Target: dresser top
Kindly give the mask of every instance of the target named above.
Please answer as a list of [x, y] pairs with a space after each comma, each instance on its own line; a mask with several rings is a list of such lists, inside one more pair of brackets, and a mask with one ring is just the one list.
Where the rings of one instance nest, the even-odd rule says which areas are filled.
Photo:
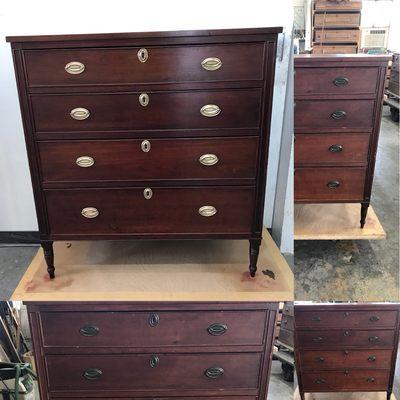
[[358, 54], [301, 54], [295, 55], [295, 65], [304, 64], [308, 64], [316, 62], [342, 63], [351, 62], [361, 62], [382, 63], [386, 63], [392, 59], [392, 56], [387, 54], [387, 55], [381, 54], [383, 55], [367, 54], [360, 53]]
[[311, 310], [328, 311], [344, 309], [353, 309], [359, 311], [375, 309], [395, 309], [400, 311], [400, 303], [396, 302], [365, 302], [337, 303], [331, 303], [327, 302], [323, 303], [311, 302], [294, 302], [295, 310], [300, 311], [309, 311]]
[[240, 35], [260, 35], [277, 34], [282, 32], [282, 27], [266, 27], [262, 28], [225, 29], [211, 30], [188, 30], [174, 31], [152, 32], [109, 33], [99, 34], [77, 34], [55, 35], [18, 36], [10, 36], [6, 37], [6, 41], [11, 43], [32, 42], [49, 42], [72, 41], [77, 41], [110, 40], [123, 39], [127, 40], [131, 39], [154, 38], [168, 38], [191, 37], [225, 36]]

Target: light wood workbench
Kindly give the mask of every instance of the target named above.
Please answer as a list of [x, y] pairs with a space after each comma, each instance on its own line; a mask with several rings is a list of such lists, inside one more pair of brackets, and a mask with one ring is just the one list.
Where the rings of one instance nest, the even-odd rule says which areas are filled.
[[255, 278], [250, 278], [248, 270], [248, 242], [243, 240], [173, 241], [122, 241], [118, 242], [100, 241], [64, 242], [55, 242], [55, 256], [56, 276], [54, 280], [49, 280], [41, 248], [35, 257], [12, 296], [12, 300], [27, 301], [192, 301], [269, 301], [277, 302], [293, 300], [293, 274], [270, 235], [265, 231], [258, 262], [258, 270]]
[[[363, 392], [351, 393], [348, 392], [344, 393], [305, 393], [305, 400], [386, 400], [386, 392]], [[296, 389], [293, 400], [300, 400], [300, 397], [298, 389]], [[391, 400], [396, 400], [396, 396], [392, 393]]]

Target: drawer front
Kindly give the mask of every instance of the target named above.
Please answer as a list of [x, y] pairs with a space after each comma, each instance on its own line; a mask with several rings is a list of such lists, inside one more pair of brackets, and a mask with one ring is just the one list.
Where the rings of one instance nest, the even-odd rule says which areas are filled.
[[[31, 96], [36, 130], [40, 132], [93, 131], [195, 129], [220, 128], [259, 128], [261, 89], [247, 89], [245, 90], [175, 92], [149, 92], [145, 93], [68, 95], [37, 95]], [[140, 96], [147, 95], [148, 99]]]
[[258, 149], [258, 138], [253, 136], [248, 138], [189, 139], [112, 140], [104, 141], [99, 140], [81, 141], [62, 141], [42, 142], [38, 144], [40, 153], [42, 180], [46, 182], [80, 181], [135, 180], [192, 179], [255, 178]]
[[394, 340], [395, 332], [390, 330], [350, 330], [343, 329], [339, 330], [331, 330], [297, 331], [297, 337], [298, 341], [297, 344], [299, 348], [318, 348], [325, 349], [329, 346], [339, 346], [343, 347], [352, 346], [363, 348], [392, 348], [394, 345]]
[[340, 165], [349, 163], [356, 164], [367, 164], [368, 158], [368, 153], [370, 136], [363, 134], [297, 134], [295, 142], [295, 164], [315, 164]]
[[294, 317], [286, 315], [282, 315], [281, 323], [281, 327], [292, 331], [294, 330]]
[[368, 132], [372, 130], [373, 124], [374, 100], [349, 100], [297, 100], [295, 110], [295, 130], [307, 130], [304, 133], [315, 131], [319, 132], [334, 131], [352, 132], [354, 128], [358, 131], [362, 130]]
[[347, 94], [351, 95], [360, 94], [376, 94], [379, 70], [377, 67], [343, 67], [321, 68], [300, 68], [296, 68], [295, 83], [295, 96], [304, 95], [309, 95], [324, 94], [328, 95], [335, 94]]
[[[266, 323], [266, 311], [224, 311], [216, 312], [212, 311], [190, 312], [160, 312], [155, 310], [151, 312], [82, 312], [78, 313], [68, 312], [49, 313], [45, 312], [40, 314], [43, 336], [44, 347], [127, 347], [198, 346], [245, 345], [263, 345], [264, 328]], [[114, 329], [118, 325], [118, 332]]]
[[47, 373], [49, 377], [49, 386], [50, 392], [75, 390], [89, 391], [110, 390], [118, 391], [123, 390], [144, 391], [199, 390], [197, 391], [236, 389], [257, 390], [262, 354], [255, 353], [217, 354], [198, 354], [194, 355], [174, 354], [161, 354], [107, 355], [74, 355], [66, 357], [62, 355], [50, 355], [46, 357]]
[[348, 10], [352, 11], [357, 10], [361, 10], [362, 6], [362, 0], [354, 0], [344, 1], [338, 2], [340, 1], [324, 0], [316, 0], [315, 3], [315, 10], [321, 11], [325, 10], [329, 11], [336, 10], [344, 11]]
[[283, 328], [282, 324], [279, 333], [279, 341], [293, 348], [294, 346], [294, 332]]
[[357, 391], [383, 391], [387, 390], [389, 382], [389, 371], [381, 370], [367, 370], [355, 371], [351, 370], [349, 371], [338, 371], [304, 372], [301, 377], [302, 381], [302, 386], [304, 391], [315, 392], [350, 390]]
[[204, 187], [164, 188], [160, 187], [144, 188], [125, 189], [105, 189], [49, 190], [45, 191], [46, 201], [51, 233], [56, 234], [167, 234], [174, 233], [191, 234], [243, 233], [247, 234], [251, 232], [254, 206], [254, 187]]
[[345, 350], [331, 351], [325, 350], [317, 351], [311, 350], [300, 352], [300, 361], [302, 370], [315, 370], [332, 369], [355, 368], [370, 368], [391, 369], [392, 350]]
[[[143, 62], [139, 59], [138, 52], [142, 49], [134, 47], [130, 48], [50, 50], [44, 50], [24, 51], [29, 86], [36, 86], [120, 84], [156, 83], [197, 82], [252, 80], [263, 80], [263, 65], [264, 43], [239, 44], [169, 47], [146, 47], [147, 59]], [[83, 65], [76, 64], [72, 66], [77, 73], [69, 73], [65, 67], [72, 62], [77, 62]], [[202, 66], [203, 61], [212, 58], [207, 62]]]
[[314, 42], [325, 43], [333, 42], [336, 43], [345, 43], [358, 42], [359, 38], [359, 30], [349, 30], [346, 29], [342, 30], [314, 30]]
[[343, 168], [327, 167], [325, 168], [296, 168], [294, 178], [295, 196], [295, 200], [302, 201], [336, 201], [340, 200], [357, 201], [362, 200], [364, 196], [364, 184], [366, 171], [365, 168]]
[[335, 328], [376, 328], [380, 327], [385, 328], [395, 328], [397, 323], [397, 310], [386, 310], [357, 311], [344, 309], [341, 311], [322, 311], [318, 310], [312, 311], [295, 311], [295, 322], [297, 328], [317, 329], [330, 327]]
[[358, 27], [360, 23], [360, 13], [331, 13], [327, 14], [314, 14], [314, 27], [317, 28], [340, 27]]
[[358, 46], [356, 45], [314, 45], [312, 50], [313, 54], [356, 54], [357, 52]]

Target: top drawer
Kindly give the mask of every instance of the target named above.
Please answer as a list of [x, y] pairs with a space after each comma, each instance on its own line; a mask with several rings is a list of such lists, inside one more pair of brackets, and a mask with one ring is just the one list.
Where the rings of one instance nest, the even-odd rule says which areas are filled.
[[54, 50], [31, 50], [24, 53], [29, 86], [54, 86], [118, 84], [157, 83], [198, 82], [252, 80], [263, 80], [264, 43], [243, 44], [168, 47], [88, 49]]
[[355, 95], [360, 94], [369, 94], [374, 95], [377, 90], [377, 83], [379, 80], [379, 67], [330, 67], [328, 68], [296, 68], [295, 83], [295, 96], [324, 94], [322, 95], [343, 94]]

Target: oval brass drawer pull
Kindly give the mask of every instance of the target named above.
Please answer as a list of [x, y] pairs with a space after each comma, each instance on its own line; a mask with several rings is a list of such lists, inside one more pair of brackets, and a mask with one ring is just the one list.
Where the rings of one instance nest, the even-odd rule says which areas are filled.
[[327, 187], [331, 189], [338, 188], [340, 186], [340, 182], [338, 181], [331, 181], [327, 183]]
[[338, 120], [344, 118], [346, 116], [346, 112], [342, 110], [338, 110], [334, 111], [331, 115], [331, 119], [332, 118], [336, 120]]
[[318, 343], [320, 343], [324, 341], [325, 340], [324, 337], [319, 336], [317, 337], [312, 338], [313, 342]]
[[208, 378], [212, 379], [216, 379], [220, 377], [224, 374], [224, 369], [220, 367], [212, 367], [205, 370], [205, 376]]
[[149, 152], [151, 148], [151, 144], [149, 140], [143, 140], [141, 143], [141, 150], [144, 152]]
[[331, 82], [336, 86], [341, 87], [346, 86], [349, 82], [349, 80], [347, 78], [343, 77], [337, 77]]
[[205, 59], [204, 59], [201, 64], [203, 68], [209, 71], [211, 71], [218, 70], [222, 65], [222, 61], [218, 58], [214, 57], [210, 57]]
[[314, 322], [320, 322], [321, 320], [322, 319], [318, 316], [314, 316], [310, 319]]
[[96, 336], [99, 332], [99, 328], [95, 326], [91, 325], [85, 325], [79, 329], [79, 333], [83, 336], [87, 337], [91, 337]]
[[153, 192], [151, 188], [145, 188], [143, 192], [143, 194], [146, 200], [147, 199], [151, 199], [153, 194]]
[[369, 338], [369, 342], [374, 343], [379, 341], [379, 337], [377, 336], [372, 336], [370, 337]]
[[368, 377], [367, 380], [368, 383], [372, 383], [375, 382], [375, 378], [373, 377]]
[[86, 370], [83, 375], [84, 377], [85, 378], [89, 380], [95, 380], [99, 379], [102, 375], [102, 371], [100, 369], [94, 368], [90, 368]]
[[137, 56], [139, 60], [139, 61], [143, 63], [147, 61], [149, 56], [148, 50], [146, 48], [142, 48], [138, 51]]
[[198, 211], [200, 215], [204, 216], [205, 217], [210, 217], [216, 214], [217, 213], [217, 209], [213, 206], [201, 206]]
[[379, 316], [371, 316], [370, 319], [371, 322], [376, 322], [380, 320]]
[[224, 334], [228, 329], [227, 325], [218, 323], [217, 323], [210, 325], [207, 329], [208, 333], [211, 335], [216, 336], [220, 336]]
[[85, 207], [81, 212], [82, 216], [89, 219], [96, 218], [99, 214], [99, 212], [97, 208], [93, 207]]
[[202, 154], [204, 155], [200, 156], [199, 161], [202, 165], [209, 166], [211, 166], [217, 164], [219, 160], [218, 157], [214, 154]]
[[155, 313], [152, 313], [149, 315], [148, 322], [151, 327], [154, 327], [158, 325], [160, 319], [159, 315]]
[[376, 360], [376, 356], [369, 356], [368, 359], [368, 361], [373, 362], [377, 361]]
[[152, 357], [151, 355], [150, 362], [150, 367], [152, 368], [156, 368], [158, 365], [160, 360], [158, 356], [154, 355]]
[[149, 103], [149, 95], [147, 93], [143, 93], [139, 95], [139, 103], [144, 107], [146, 107]]
[[93, 166], [94, 164], [95, 163], [93, 158], [89, 156], [81, 156], [76, 159], [76, 163], [79, 167], [86, 168]]
[[73, 61], [66, 64], [65, 69], [66, 72], [73, 75], [79, 74], [83, 73], [85, 69], [85, 65], [82, 63], [77, 61]]
[[315, 382], [318, 384], [324, 384], [327, 382], [323, 379], [317, 379]]
[[338, 153], [342, 151], [343, 150], [343, 146], [339, 144], [335, 144], [329, 147], [329, 151], [332, 153]]
[[85, 108], [80, 107], [76, 108], [75, 107], [72, 111], [71, 109], [70, 115], [73, 119], [78, 120], [83, 120], [87, 119], [90, 115], [90, 111]]
[[208, 117], [214, 117], [220, 114], [221, 110], [217, 105], [213, 104], [206, 104], [208, 105], [204, 105], [200, 110], [200, 112], [203, 116]]

